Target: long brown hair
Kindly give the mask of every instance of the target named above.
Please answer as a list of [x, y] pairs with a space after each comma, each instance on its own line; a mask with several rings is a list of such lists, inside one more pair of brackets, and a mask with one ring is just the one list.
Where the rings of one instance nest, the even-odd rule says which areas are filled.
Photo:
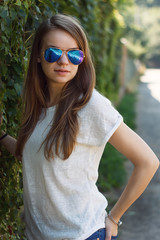
[[[90, 98], [95, 84], [95, 72], [91, 57], [87, 39], [83, 29], [75, 18], [61, 14], [57, 14], [42, 23], [39, 27], [35, 35], [31, 52], [27, 76], [24, 84], [23, 95], [24, 112], [21, 126], [17, 142], [16, 154], [17, 156], [21, 155], [25, 144], [27, 140], [32, 133], [39, 119], [42, 109], [43, 108], [47, 108], [47, 97], [49, 93], [48, 91], [46, 79], [41, 66], [37, 61], [41, 49], [43, 38], [48, 32], [58, 28], [67, 31], [76, 41], [80, 49], [84, 52], [85, 58], [81, 65], [79, 65], [77, 75], [63, 87], [61, 94], [60, 100], [56, 108], [56, 112], [53, 120], [53, 124], [46, 138], [42, 144], [45, 144], [45, 149], [44, 154], [47, 159], [53, 158], [55, 154], [58, 156], [63, 156], [62, 159], [67, 159], [72, 152], [75, 145], [79, 127], [77, 112], [86, 105]], [[54, 146], [54, 152], [53, 149], [53, 144]]]

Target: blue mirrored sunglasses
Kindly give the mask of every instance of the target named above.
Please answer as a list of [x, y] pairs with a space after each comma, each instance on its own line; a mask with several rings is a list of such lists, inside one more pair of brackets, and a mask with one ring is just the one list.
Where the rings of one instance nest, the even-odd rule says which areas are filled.
[[84, 57], [83, 51], [79, 50], [74, 50], [64, 51], [60, 49], [52, 47], [48, 48], [47, 48], [44, 53], [44, 57], [47, 62], [51, 63], [55, 62], [62, 56], [63, 52], [67, 52], [67, 56], [71, 63], [75, 65], [77, 65], [81, 64], [85, 56]]

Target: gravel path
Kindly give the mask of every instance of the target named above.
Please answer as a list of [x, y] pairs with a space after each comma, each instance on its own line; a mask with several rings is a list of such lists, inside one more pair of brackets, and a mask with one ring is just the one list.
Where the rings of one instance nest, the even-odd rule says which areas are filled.
[[[129, 209], [122, 218], [123, 222], [122, 226], [119, 230], [119, 236], [118, 240], [160, 240], [160, 168], [155, 175], [151, 182], [143, 194]], [[160, 70], [152, 69], [148, 69], [145, 74], [141, 79], [138, 90], [138, 99], [136, 109], [137, 114], [136, 121], [136, 125], [137, 127], [136, 132], [146, 141], [156, 154], [160, 160]], [[127, 169], [130, 174], [132, 167], [129, 162]]]

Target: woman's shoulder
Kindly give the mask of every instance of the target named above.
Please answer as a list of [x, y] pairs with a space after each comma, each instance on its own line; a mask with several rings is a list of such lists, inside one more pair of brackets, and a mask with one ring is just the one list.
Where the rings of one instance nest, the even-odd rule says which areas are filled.
[[89, 102], [90, 104], [94, 106], [98, 105], [105, 104], [111, 105], [111, 101], [106, 97], [101, 94], [103, 93], [101, 93], [97, 90], [94, 88], [92, 93], [91, 98]]
[[84, 111], [88, 111], [99, 112], [103, 111], [105, 109], [110, 108], [112, 104], [111, 105], [111, 101], [100, 93], [99, 94], [98, 90], [94, 89], [93, 91], [90, 99], [84, 108]]
[[79, 113], [79, 117], [80, 129], [78, 138], [78, 142], [85, 142], [92, 145], [100, 145], [103, 143], [107, 142], [109, 138], [122, 121], [122, 117], [119, 113], [112, 105], [111, 101], [107, 98], [105, 97], [95, 89], [94, 89], [92, 93], [92, 95], [89, 101], [84, 108], [81, 109]]
[[112, 105], [111, 101], [100, 93], [99, 94], [98, 90], [94, 89], [92, 93], [91, 97], [87, 104], [79, 111], [79, 116], [86, 118], [87, 116], [91, 118], [94, 116], [102, 116], [108, 114], [112, 115], [114, 108]]

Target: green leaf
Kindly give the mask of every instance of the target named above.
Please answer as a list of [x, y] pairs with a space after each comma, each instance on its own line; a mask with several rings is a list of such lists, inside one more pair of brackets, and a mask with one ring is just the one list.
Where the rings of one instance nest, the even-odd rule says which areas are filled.
[[21, 66], [19, 62], [18, 64], [13, 64], [13, 67], [17, 74], [19, 75], [22, 69], [21, 70]]
[[2, 20], [1, 25], [1, 29], [4, 33], [5, 29], [4, 22]]
[[[21, 8], [18, 12], [18, 16], [22, 17], [26, 17], [26, 12], [22, 9]], [[22, 22], [22, 19], [21, 20]]]
[[10, 8], [10, 15], [12, 20], [16, 19], [17, 15], [17, 13], [14, 8]]
[[9, 16], [8, 10], [7, 9], [3, 9], [0, 13], [0, 17], [5, 18], [8, 16]]
[[26, 9], [28, 9], [29, 6], [27, 1], [24, 1], [23, 3]]
[[55, 8], [52, 3], [52, 1], [46, 0], [39, 0], [39, 2], [43, 3], [43, 4], [48, 6], [53, 12], [55, 12]]
[[8, 43], [8, 39], [4, 36], [1, 36], [1, 39], [4, 41], [2, 42]]
[[35, 6], [37, 13], [41, 13], [40, 8], [37, 6]]
[[4, 5], [8, 5], [10, 2], [10, 0], [4, 0]]
[[21, 1], [19, 0], [17, 0], [15, 4], [15, 5], [20, 6], [21, 6]]
[[20, 96], [22, 91], [22, 88], [20, 84], [16, 83], [15, 82], [14, 86], [18, 95]]
[[7, 72], [8, 69], [6, 65], [3, 64], [0, 68], [1, 72], [1, 76], [5, 76]]

